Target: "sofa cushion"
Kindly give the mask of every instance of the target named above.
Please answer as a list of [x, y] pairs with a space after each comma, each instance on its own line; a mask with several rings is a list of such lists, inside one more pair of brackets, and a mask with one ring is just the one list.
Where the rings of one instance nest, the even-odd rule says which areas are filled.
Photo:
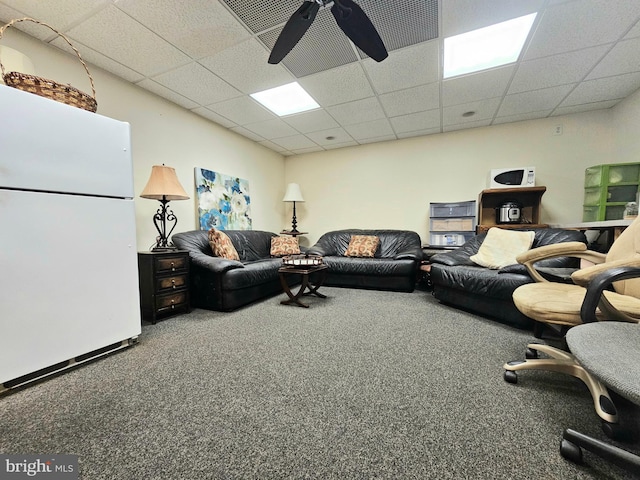
[[510, 265], [518, 263], [516, 259], [517, 255], [528, 251], [533, 243], [535, 232], [531, 231], [515, 231], [492, 227], [489, 230], [477, 253], [469, 258], [476, 264], [492, 269], [498, 269]]
[[356, 257], [374, 257], [380, 242], [379, 237], [372, 235], [352, 235], [348, 246], [343, 256]]
[[299, 246], [298, 237], [282, 237], [278, 236], [271, 238], [271, 243], [270, 256], [281, 256], [299, 254], [301, 253]]
[[241, 260], [233, 244], [229, 238], [225, 233], [214, 228], [211, 228], [208, 235], [211, 248], [215, 256], [231, 260]]

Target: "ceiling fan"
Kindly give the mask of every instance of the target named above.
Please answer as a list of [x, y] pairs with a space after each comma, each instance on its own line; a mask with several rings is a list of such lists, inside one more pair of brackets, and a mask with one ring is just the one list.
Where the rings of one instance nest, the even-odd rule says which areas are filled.
[[303, 4], [290, 18], [285, 25], [276, 42], [269, 57], [268, 63], [276, 64], [283, 60], [299, 41], [313, 22], [319, 9], [332, 3], [331, 11], [338, 25], [350, 40], [368, 56], [379, 62], [385, 59], [388, 55], [386, 48], [376, 29], [361, 7], [352, 0], [305, 0]]

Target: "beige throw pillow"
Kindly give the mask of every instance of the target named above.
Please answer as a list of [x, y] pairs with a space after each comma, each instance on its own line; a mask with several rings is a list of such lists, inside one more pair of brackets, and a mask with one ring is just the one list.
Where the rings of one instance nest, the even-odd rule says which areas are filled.
[[352, 235], [347, 249], [344, 255], [352, 257], [374, 257], [376, 251], [380, 242], [379, 237], [375, 236], [357, 235]]
[[233, 244], [230, 239], [225, 233], [212, 227], [208, 234], [210, 245], [215, 256], [231, 260], [240, 260], [239, 256]]
[[477, 253], [469, 258], [474, 262], [479, 265], [492, 269], [498, 269], [510, 265], [518, 263], [516, 259], [518, 255], [527, 251], [531, 248], [536, 233], [532, 231], [523, 232], [491, 227]]
[[301, 252], [299, 246], [298, 237], [282, 237], [278, 236], [276, 237], [272, 237], [271, 242], [270, 256], [280, 256], [300, 254]]

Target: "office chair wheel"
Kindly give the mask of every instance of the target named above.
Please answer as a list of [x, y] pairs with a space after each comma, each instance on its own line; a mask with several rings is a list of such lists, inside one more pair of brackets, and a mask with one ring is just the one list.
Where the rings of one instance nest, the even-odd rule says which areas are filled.
[[525, 358], [528, 359], [536, 359], [539, 357], [538, 352], [539, 351], [529, 348], [528, 347], [525, 351]]
[[602, 429], [607, 437], [613, 440], [628, 441], [634, 441], [633, 436], [629, 430], [617, 423], [612, 423], [602, 420]]
[[503, 376], [504, 380], [509, 383], [516, 384], [517, 384], [517, 376], [516, 372], [508, 370], [505, 370]]
[[561, 440], [560, 452], [563, 458], [564, 458], [578, 464], [581, 464], [583, 460], [582, 449], [578, 446], [566, 439]]

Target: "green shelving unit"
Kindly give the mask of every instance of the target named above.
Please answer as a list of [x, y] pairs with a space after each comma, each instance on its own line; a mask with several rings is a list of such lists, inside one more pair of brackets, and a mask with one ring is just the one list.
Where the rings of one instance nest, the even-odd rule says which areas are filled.
[[589, 222], [622, 219], [626, 204], [637, 200], [640, 183], [640, 163], [620, 163], [618, 164], [606, 164], [590, 167], [585, 170], [585, 183], [583, 207], [583, 222]]

